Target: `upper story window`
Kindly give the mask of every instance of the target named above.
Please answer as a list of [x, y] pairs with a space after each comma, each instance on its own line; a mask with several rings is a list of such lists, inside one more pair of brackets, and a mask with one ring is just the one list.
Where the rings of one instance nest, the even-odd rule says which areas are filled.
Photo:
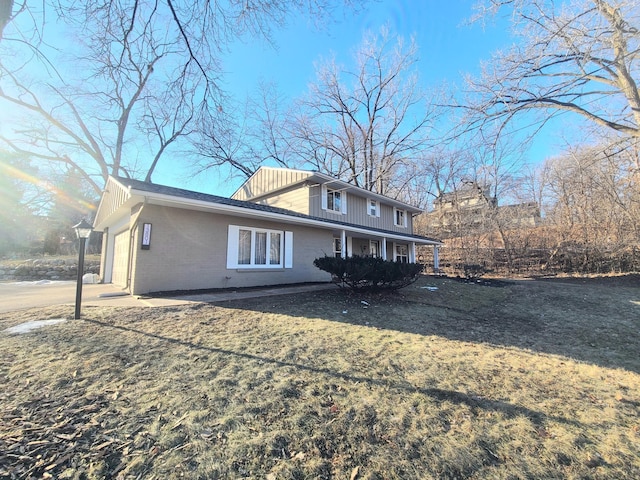
[[323, 184], [322, 189], [322, 209], [335, 213], [346, 214], [346, 192], [339, 190], [332, 189]]
[[394, 225], [397, 226], [406, 228], [407, 226], [407, 215], [406, 210], [394, 208]]
[[327, 192], [327, 208], [332, 211], [341, 212], [342, 208], [341, 207], [341, 192], [336, 190], [332, 190], [328, 189]]
[[367, 212], [369, 216], [379, 217], [380, 215], [380, 205], [378, 201], [369, 199], [367, 201]]

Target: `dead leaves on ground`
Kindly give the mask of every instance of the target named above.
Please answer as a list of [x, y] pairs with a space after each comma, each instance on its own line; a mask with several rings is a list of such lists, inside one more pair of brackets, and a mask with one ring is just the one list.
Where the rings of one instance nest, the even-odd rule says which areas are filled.
[[110, 408], [107, 397], [99, 395], [79, 395], [75, 392], [63, 394], [58, 392], [11, 405], [6, 403], [2, 411], [3, 420], [0, 424], [0, 477], [13, 479], [68, 478], [86, 477], [121, 478], [132, 457], [147, 455], [150, 450], [142, 443], [133, 439], [131, 435], [124, 438], [118, 424], [118, 412]]

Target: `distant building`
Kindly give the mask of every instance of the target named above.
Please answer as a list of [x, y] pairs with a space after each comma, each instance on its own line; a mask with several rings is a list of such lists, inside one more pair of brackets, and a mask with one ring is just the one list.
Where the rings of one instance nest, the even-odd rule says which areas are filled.
[[538, 227], [541, 223], [541, 216], [539, 206], [534, 202], [516, 204], [508, 205], [498, 207], [498, 213], [504, 225], [509, 228], [522, 227]]
[[465, 182], [460, 189], [442, 194], [434, 200], [434, 209], [426, 215], [428, 230], [457, 235], [464, 235], [479, 230], [490, 230], [495, 228], [495, 224], [489, 220], [499, 221], [502, 226], [507, 228], [524, 227], [535, 227], [541, 223], [540, 208], [534, 203], [524, 203], [512, 205], [498, 206], [497, 197], [491, 196], [489, 187], [483, 187], [474, 182]]

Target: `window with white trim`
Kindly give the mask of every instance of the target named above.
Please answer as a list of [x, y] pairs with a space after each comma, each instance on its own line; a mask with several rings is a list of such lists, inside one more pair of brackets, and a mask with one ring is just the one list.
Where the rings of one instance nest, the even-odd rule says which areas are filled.
[[327, 209], [332, 211], [341, 212], [342, 208], [341, 207], [341, 192], [337, 190], [333, 190], [327, 189]]
[[291, 264], [293, 236], [292, 232], [288, 232], [259, 228], [229, 225], [227, 257], [227, 268], [291, 268]]
[[380, 215], [380, 206], [378, 201], [369, 199], [367, 201], [367, 212], [369, 216], [379, 217]]
[[407, 217], [406, 210], [394, 208], [394, 224], [395, 226], [404, 227], [406, 228], [407, 224]]
[[333, 242], [333, 248], [334, 256], [339, 259], [342, 255], [342, 242], [341, 238], [337, 237], [334, 237]]
[[329, 188], [325, 185], [322, 185], [322, 209], [333, 213], [346, 214], [346, 192]]
[[395, 245], [395, 260], [398, 262], [404, 263], [408, 263], [408, 246], [406, 245]]
[[379, 241], [370, 240], [370, 255], [374, 257], [380, 257], [380, 246]]

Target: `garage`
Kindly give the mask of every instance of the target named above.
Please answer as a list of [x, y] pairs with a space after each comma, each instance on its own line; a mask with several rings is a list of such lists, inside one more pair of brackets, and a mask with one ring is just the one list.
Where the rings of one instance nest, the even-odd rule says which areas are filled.
[[119, 286], [126, 287], [127, 285], [129, 257], [129, 230], [126, 230], [114, 236], [114, 249], [112, 275], [112, 283]]

